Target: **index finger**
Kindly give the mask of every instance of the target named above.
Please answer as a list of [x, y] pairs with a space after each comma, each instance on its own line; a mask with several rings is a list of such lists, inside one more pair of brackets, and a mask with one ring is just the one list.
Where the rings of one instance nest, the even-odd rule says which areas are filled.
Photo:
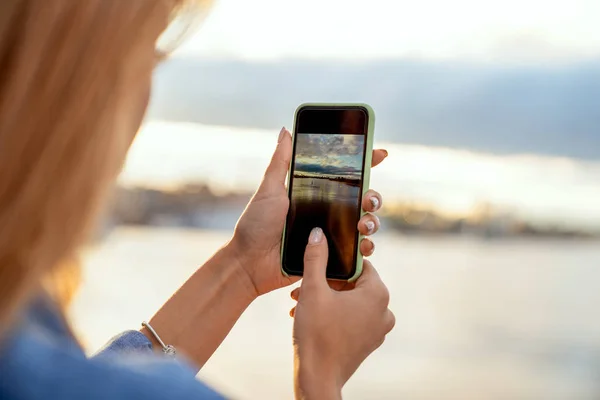
[[356, 290], [367, 290], [369, 297], [376, 303], [373, 303], [386, 309], [387, 309], [390, 299], [390, 294], [388, 289], [373, 266], [368, 260], [364, 260], [363, 265], [363, 273], [359, 278], [356, 284]]
[[383, 149], [376, 149], [374, 150], [373, 150], [371, 167], [374, 167], [380, 164], [388, 155], [388, 154], [387, 150]]
[[369, 260], [363, 259], [363, 268], [362, 272], [360, 276], [356, 282], [356, 288], [368, 286], [381, 282], [381, 279], [378, 273]]

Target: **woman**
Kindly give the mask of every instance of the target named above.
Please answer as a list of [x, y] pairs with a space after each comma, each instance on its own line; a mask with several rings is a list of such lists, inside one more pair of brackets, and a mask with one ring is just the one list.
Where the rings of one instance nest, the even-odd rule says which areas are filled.
[[[0, 399], [210, 399], [222, 397], [193, 377], [209, 358], [248, 305], [259, 296], [297, 281], [280, 274], [279, 253], [280, 240], [288, 204], [284, 182], [292, 151], [291, 135], [282, 128], [273, 158], [257, 191], [238, 222], [232, 239], [197, 271], [140, 331], [129, 331], [117, 336], [93, 358], [87, 359], [68, 328], [60, 302], [60, 287], [66, 269], [93, 227], [96, 216], [115, 179], [143, 117], [148, 101], [152, 71], [156, 61], [155, 44], [174, 14], [185, 5], [182, 0], [2, 0], [0, 8]], [[291, 293], [297, 304], [294, 310], [295, 389], [297, 398], [339, 399], [341, 388], [365, 358], [379, 346], [394, 324], [394, 316], [388, 309], [388, 292], [370, 263], [365, 260], [364, 273], [354, 287], [331, 289], [325, 278], [328, 248], [322, 230], [315, 228], [307, 240], [303, 286]], [[358, 228], [363, 234], [374, 234], [379, 221], [369, 213], [360, 222]], [[377, 211], [382, 202], [380, 195], [371, 190], [362, 201], [366, 211]], [[366, 256], [373, 252], [373, 244], [366, 238], [359, 246]], [[373, 164], [381, 162], [388, 153], [376, 149]]]

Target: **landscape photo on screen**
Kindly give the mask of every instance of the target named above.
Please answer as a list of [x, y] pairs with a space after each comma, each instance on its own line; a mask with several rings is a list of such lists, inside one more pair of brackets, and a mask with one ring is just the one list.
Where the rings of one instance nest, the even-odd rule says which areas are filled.
[[299, 134], [297, 138], [294, 178], [326, 179], [341, 182], [354, 186], [360, 186], [362, 171], [364, 135], [318, 134]]
[[319, 227], [323, 229], [329, 244], [329, 257], [328, 270], [336, 275], [347, 275], [352, 271], [355, 251], [355, 243], [358, 220], [365, 139], [363, 135], [322, 134], [297, 134], [291, 198], [291, 215], [289, 237], [290, 243], [295, 244], [286, 258], [292, 263], [302, 260], [306, 241], [312, 228]]

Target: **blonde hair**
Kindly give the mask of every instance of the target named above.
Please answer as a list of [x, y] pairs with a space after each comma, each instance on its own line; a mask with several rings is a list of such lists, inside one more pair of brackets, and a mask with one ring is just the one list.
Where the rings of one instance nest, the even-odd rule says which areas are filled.
[[1, 0], [0, 5], [0, 327], [10, 326], [17, 312], [40, 287], [43, 280], [65, 260], [71, 260], [77, 247], [85, 240], [104, 199], [120, 169], [143, 116], [154, 62], [154, 46], [157, 38], [167, 25], [177, 0]]

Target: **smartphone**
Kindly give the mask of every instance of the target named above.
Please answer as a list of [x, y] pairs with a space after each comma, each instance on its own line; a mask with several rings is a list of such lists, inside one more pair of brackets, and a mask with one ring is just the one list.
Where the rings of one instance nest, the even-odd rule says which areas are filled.
[[361, 206], [364, 193], [368, 190], [369, 184], [374, 126], [374, 114], [371, 107], [365, 104], [303, 104], [296, 109], [293, 133], [293, 153], [288, 176], [288, 193], [290, 205], [283, 234], [281, 254], [282, 272], [286, 275], [302, 276], [304, 254], [310, 232], [314, 227], [321, 227], [327, 239], [329, 251], [327, 279], [351, 281], [357, 280], [362, 271], [362, 255], [359, 249], [361, 237], [356, 226], [364, 213]]

